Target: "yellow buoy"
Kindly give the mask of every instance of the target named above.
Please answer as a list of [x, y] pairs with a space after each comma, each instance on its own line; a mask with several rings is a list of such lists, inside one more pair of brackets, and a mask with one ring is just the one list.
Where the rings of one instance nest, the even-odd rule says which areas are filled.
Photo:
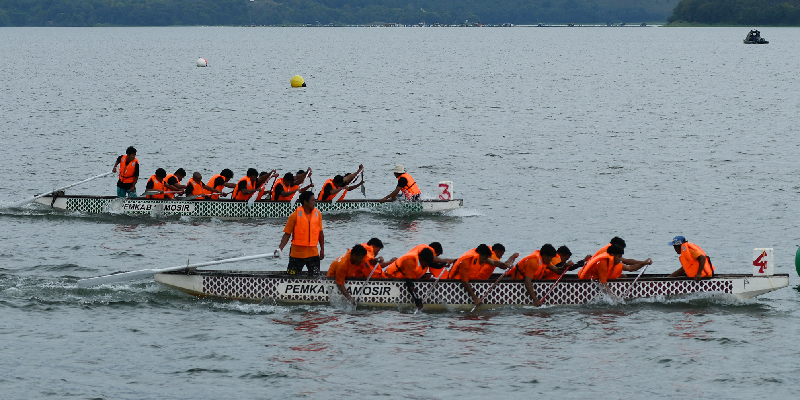
[[297, 75], [296, 75], [292, 77], [290, 82], [292, 87], [306, 87], [304, 80], [301, 76]]

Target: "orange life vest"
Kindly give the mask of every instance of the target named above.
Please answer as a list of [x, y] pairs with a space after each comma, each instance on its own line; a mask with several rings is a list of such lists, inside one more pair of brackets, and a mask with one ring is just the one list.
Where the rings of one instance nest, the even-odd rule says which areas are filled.
[[471, 249], [458, 258], [451, 269], [449, 275], [449, 279], [456, 279], [461, 280], [464, 275], [469, 278], [472, 270], [477, 268], [474, 266], [479, 262], [480, 256], [476, 251], [476, 249]]
[[[414, 273], [421, 277], [426, 271], [419, 265], [418, 260], [419, 254], [423, 249], [428, 248], [435, 254], [435, 251], [429, 246], [425, 244], [421, 244], [416, 246], [410, 250], [400, 258], [407, 256], [414, 256], [417, 260], [417, 267]], [[403, 279], [405, 276], [400, 270], [398, 265], [399, 257], [398, 260], [388, 265], [385, 274], [388, 277], [399, 279]]]
[[[469, 279], [484, 280], [489, 279], [494, 271], [496, 266], [486, 263], [482, 264], [477, 272], [473, 271], [473, 275]], [[496, 260], [500, 259], [492, 249], [492, 254], [491, 259]]]
[[293, 245], [315, 247], [318, 245], [320, 232], [321, 220], [321, 215], [318, 209], [314, 208], [309, 216], [302, 206], [296, 209], [293, 214], [296, 214], [296, 219], [291, 242]]
[[690, 250], [694, 250], [700, 253], [704, 256], [706, 256], [706, 261], [701, 276], [704, 277], [712, 277], [715, 269], [711, 263], [709, 258], [705, 252], [696, 244], [686, 242], [681, 245], [680, 261], [684, 271], [688, 277], [695, 277], [696, 274], [699, 267], [699, 261], [691, 256]]
[[[223, 185], [211, 186], [217, 178], [222, 178], [224, 181], [225, 177], [224, 177], [220, 174], [216, 174], [210, 178], [207, 182], [208, 182], [208, 186], [210, 186], [217, 190], [222, 191], [224, 188], [224, 183]], [[220, 197], [218, 193], [212, 192], [205, 190], [204, 192], [209, 195], [209, 198], [213, 200], [219, 200]]]
[[[166, 190], [162, 181], [159, 181], [156, 176], [157, 175], [152, 175], [148, 180], [148, 187], [152, 181], [152, 188], [147, 190], [162, 191]], [[164, 199], [166, 195], [162, 194], [156, 194], [152, 195], [148, 195], [144, 197], [151, 199]]]
[[[283, 178], [278, 178], [272, 188], [272, 201], [287, 201], [291, 200], [291, 196], [284, 195], [289, 191], [288, 186], [284, 183]], [[277, 185], [279, 185], [283, 188], [281, 196], [278, 196], [276, 192]]]
[[[169, 180], [173, 177], [180, 183], [180, 179], [179, 179], [173, 174], [169, 174], [164, 178], [163, 182], [164, 184], [168, 184]], [[173, 194], [164, 194], [165, 198], [171, 199], [175, 197], [174, 196]]]
[[[426, 272], [419, 264], [419, 255], [409, 252], [396, 260], [386, 268], [385, 274], [388, 278], [403, 279], [418, 279]], [[410, 259], [414, 261], [415, 267], [410, 277], [405, 275], [398, 265]]]
[[[205, 191], [203, 187], [204, 185], [201, 180], [198, 184], [192, 177], [187, 183], [187, 192], [191, 191], [190, 195], [193, 196], [198, 195], [202, 195], [206, 192]], [[197, 197], [194, 199], [203, 199], [203, 196], [199, 196], [201, 197]], [[191, 190], [188, 189], [191, 188]]]
[[[332, 190], [338, 188], [333, 182], [333, 179], [327, 179], [323, 185], [317, 200], [320, 201], [331, 201], [340, 193], [332, 193]], [[325, 192], [325, 187], [329, 184], [331, 188], [331, 192], [328, 196], [324, 196]], [[345, 196], [348, 190], [344, 189], [345, 194], [341, 194], [340, 200], [344, 199], [344, 195]]]
[[608, 269], [606, 276], [606, 280], [619, 278], [620, 274], [615, 276], [616, 271], [622, 271], [622, 262], [615, 265], [611, 265], [614, 260], [614, 256], [608, 253], [604, 253], [591, 258], [579, 272], [577, 277], [580, 279], [599, 279], [604, 282], [605, 282], [600, 276], [598, 269], [600, 263], [605, 262]]
[[401, 190], [407, 199], [411, 199], [414, 196], [421, 194], [421, 192], [416, 183], [414, 179], [407, 172], [402, 174], [398, 178], [398, 182], [401, 178], [405, 178], [407, 181], [407, 185], [401, 188]]
[[119, 166], [119, 180], [123, 183], [133, 183], [136, 177], [134, 176], [138, 163], [138, 159], [134, 158], [131, 162], [128, 162], [128, 156], [124, 154], [121, 158]]
[[250, 177], [245, 176], [239, 180], [234, 189], [232, 193], [232, 199], [239, 201], [248, 201], [253, 194], [245, 194], [239, 191], [239, 186], [243, 180], [246, 182], [246, 190], [256, 190], [255, 184], [257, 183], [249, 178]]

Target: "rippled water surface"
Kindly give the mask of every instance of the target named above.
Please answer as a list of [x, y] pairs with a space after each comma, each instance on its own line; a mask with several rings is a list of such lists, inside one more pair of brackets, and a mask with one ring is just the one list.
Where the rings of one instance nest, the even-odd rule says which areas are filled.
[[[434, 196], [439, 181], [451, 180], [465, 208], [448, 214], [427, 216], [366, 212], [325, 216], [327, 261], [373, 236], [385, 240], [385, 255], [398, 256], [416, 244], [440, 240], [450, 258], [480, 243], [503, 242], [510, 251], [527, 254], [546, 243], [567, 244], [577, 256], [592, 253], [617, 234], [628, 241], [627, 256], [655, 260], [648, 272], [669, 273], [678, 267], [677, 257], [667, 241], [681, 233], [713, 256], [719, 272], [749, 273], [753, 247], [774, 247], [777, 273], [791, 273], [791, 286], [749, 301], [716, 295], [635, 300], [624, 304], [602, 301], [580, 306], [412, 314], [406, 310], [354, 310], [333, 306], [290, 307], [193, 298], [148, 280], [79, 290], [76, 280], [106, 273], [271, 252], [279, 243], [284, 220], [222, 221], [61, 213], [35, 205], [0, 211], [0, 388], [8, 398], [275, 398], [279, 397], [528, 398], [532, 396], [621, 398], [670, 397], [714, 398], [797, 397], [799, 295], [793, 261], [800, 237], [796, 228], [800, 93], [795, 56], [800, 53], [800, 28], [762, 29], [769, 46], [742, 45], [747, 29], [587, 28], [439, 29], [148, 28], [42, 29], [0, 28], [0, 163], [7, 177], [0, 181], [0, 203], [8, 203], [107, 171], [127, 146], [136, 145], [145, 179], [157, 168], [199, 170], [206, 177], [230, 167], [239, 176], [249, 167], [286, 172], [312, 166], [318, 186], [327, 177], [365, 165], [367, 197], [378, 198], [393, 190], [393, 164], [404, 163], [427, 196]], [[106, 177], [69, 192], [113, 195], [114, 179]], [[252, 261], [236, 268], [282, 270], [282, 261]], [[303, 75], [309, 87], [292, 90], [287, 83], [294, 74]], [[198, 56], [209, 60], [209, 68], [194, 67]]]

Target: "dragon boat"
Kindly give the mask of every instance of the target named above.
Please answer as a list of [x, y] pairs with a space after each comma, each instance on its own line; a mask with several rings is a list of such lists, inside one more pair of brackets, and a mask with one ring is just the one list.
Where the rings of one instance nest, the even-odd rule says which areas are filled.
[[[236, 201], [227, 199], [213, 200], [152, 199], [142, 198], [119, 198], [112, 196], [67, 195], [57, 193], [34, 199], [36, 203], [55, 209], [93, 214], [110, 213], [133, 215], [211, 217], [227, 220], [269, 218], [287, 218], [300, 204], [291, 205], [289, 201], [275, 201], [259, 200], [250, 205], [245, 201]], [[358, 210], [377, 210], [400, 214], [427, 213], [438, 213], [453, 210], [463, 206], [463, 199], [440, 200], [401, 201], [381, 203], [378, 199], [372, 200], [341, 200], [337, 202], [317, 202], [317, 208], [323, 213]]]
[[[282, 272], [264, 272], [205, 270], [185, 270], [154, 274], [155, 280], [163, 285], [198, 297], [212, 297], [259, 302], [265, 301], [280, 304], [343, 304], [345, 300], [332, 280], [328, 278], [290, 276]], [[752, 298], [788, 286], [789, 274], [762, 275], [722, 274], [696, 282], [689, 278], [671, 278], [666, 275], [646, 274], [637, 279], [630, 277], [608, 281], [611, 297], [597, 281], [579, 280], [576, 275], [565, 275], [543, 302], [547, 305], [568, 305], [583, 304], [606, 298], [644, 298], [660, 296], [670, 297], [698, 293], [710, 293], [725, 294], [744, 299]], [[408, 282], [403, 280], [375, 279], [369, 280], [353, 278], [346, 280], [345, 286], [352, 296], [360, 294], [359, 304], [372, 307], [415, 307], [411, 289], [424, 303], [423, 310], [472, 310], [473, 303], [458, 280], [413, 280], [409, 289]], [[481, 309], [532, 305], [532, 301], [526, 290], [522, 280], [502, 280], [486, 297]], [[480, 298], [500, 276], [496, 274], [488, 280], [470, 282]], [[551, 280], [533, 281], [534, 289], [540, 296], [548, 291], [555, 282]]]

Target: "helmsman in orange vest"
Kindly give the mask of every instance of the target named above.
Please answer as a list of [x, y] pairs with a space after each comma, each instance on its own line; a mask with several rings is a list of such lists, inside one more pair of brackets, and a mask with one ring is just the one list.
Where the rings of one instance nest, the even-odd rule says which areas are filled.
[[407, 173], [403, 165], [397, 164], [394, 169], [394, 174], [398, 181], [397, 185], [393, 192], [379, 201], [382, 203], [388, 201], [395, 201], [401, 192], [407, 200], [414, 201], [418, 201], [421, 194], [421, 192], [417, 184], [410, 174]]
[[118, 157], [111, 172], [117, 172], [117, 166], [119, 166], [119, 179], [117, 183], [117, 197], [136, 197], [136, 185], [139, 175], [139, 163], [136, 157], [137, 151], [133, 146], [129, 146], [126, 150], [126, 154]]
[[291, 275], [298, 275], [305, 265], [309, 275], [320, 275], [320, 260], [324, 259], [324, 235], [321, 214], [317, 208], [313, 192], [307, 191], [300, 194], [298, 201], [301, 205], [289, 217], [284, 229], [284, 233], [278, 249], [282, 251], [291, 238], [291, 246], [287, 273]]
[[680, 277], [684, 276], [692, 278], [696, 281], [700, 281], [703, 278], [708, 278], [713, 277], [715, 269], [709, 257], [698, 245], [688, 242], [684, 236], [676, 236], [669, 244], [673, 246], [676, 253], [680, 254], [680, 258], [681, 268], [670, 275], [670, 277]]

